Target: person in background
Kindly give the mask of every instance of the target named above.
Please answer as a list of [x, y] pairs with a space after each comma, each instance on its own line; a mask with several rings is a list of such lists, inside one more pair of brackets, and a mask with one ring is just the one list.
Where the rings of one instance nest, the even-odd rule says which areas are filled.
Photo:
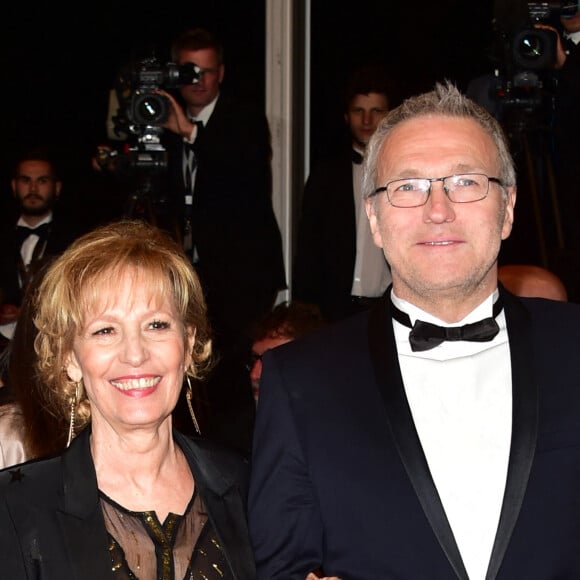
[[262, 357], [266, 351], [306, 335], [327, 324], [316, 305], [295, 301], [279, 303], [267, 314], [261, 319], [254, 329], [251, 353], [251, 361], [248, 366], [252, 383], [252, 389], [255, 402], [258, 403], [260, 382], [262, 367]]
[[63, 184], [55, 161], [48, 148], [40, 147], [23, 152], [14, 167], [10, 184], [16, 207], [16, 213], [2, 216], [2, 224], [0, 228], [0, 286], [0, 334], [8, 341], [12, 336], [19, 310], [26, 287], [35, 272], [47, 257], [60, 254], [82, 231], [82, 224], [76, 223], [63, 214], [59, 201]]
[[1, 467], [7, 467], [31, 459], [59, 453], [66, 448], [68, 419], [54, 414], [49, 406], [45, 404], [45, 387], [36, 372], [34, 342], [37, 335], [37, 330], [34, 324], [34, 314], [36, 293], [46, 271], [54, 258], [44, 262], [27, 287], [19, 312], [14, 334], [3, 354], [3, 359], [5, 387], [0, 391], [9, 393], [10, 397], [0, 405], [0, 447], [2, 451]]
[[[174, 39], [171, 49], [172, 60], [179, 65], [196, 64], [201, 70], [197, 82], [179, 87], [177, 96], [164, 91], [171, 104], [163, 138], [168, 154], [168, 172], [171, 186], [182, 201], [179, 207], [184, 225], [183, 240], [202, 282], [214, 335], [214, 347], [219, 359], [207, 383], [209, 418], [208, 431], [225, 443], [250, 451], [253, 417], [251, 388], [245, 365], [251, 345], [250, 326], [273, 307], [279, 291], [286, 288], [281, 233], [272, 207], [272, 187], [270, 131], [265, 114], [252, 103], [223, 94], [221, 87], [226, 73], [224, 48], [220, 40], [207, 29], [187, 29]], [[232, 429], [217, 432], [219, 425], [212, 420], [222, 418], [220, 425], [226, 424], [229, 416]], [[244, 424], [237, 420], [237, 416], [248, 416], [248, 421]]]
[[27, 457], [23, 441], [23, 436], [25, 425], [22, 412], [14, 394], [14, 390], [11, 386], [8, 377], [8, 347], [0, 355], [0, 469], [18, 463], [25, 461]]
[[391, 83], [383, 66], [367, 64], [354, 70], [347, 83], [344, 99], [344, 120], [348, 133], [348, 139], [337, 154], [320, 160], [314, 165], [305, 185], [300, 214], [293, 274], [293, 297], [298, 300], [317, 304], [328, 321], [333, 322], [368, 307], [379, 299], [386, 289], [390, 280], [389, 268], [381, 250], [374, 245], [368, 223], [361, 193], [362, 161], [366, 146], [378, 124], [387, 112], [393, 99]]
[[211, 336], [200, 282], [182, 248], [159, 229], [139, 220], [110, 223], [79, 238], [47, 268], [35, 296], [37, 370], [45, 389], [45, 404], [66, 424], [67, 448], [62, 454], [9, 467], [0, 473], [0, 566], [5, 577], [54, 579], [155, 578], [166, 580], [195, 577], [251, 580], [256, 577], [245, 517], [247, 462], [236, 454], [206, 440], [190, 438], [173, 429], [172, 413], [182, 389], [193, 390], [192, 384], [202, 379], [211, 363]]
[[362, 189], [373, 237], [391, 265], [392, 285], [378, 305], [304, 338], [275, 348], [264, 355], [252, 459], [249, 501], [249, 526], [260, 580], [294, 580], [317, 568], [344, 578], [384, 579], [537, 580], [580, 577], [580, 501], [580, 429], [580, 305], [569, 302], [517, 297], [498, 284], [498, 257], [502, 241], [510, 235], [514, 218], [516, 183], [514, 165], [503, 129], [492, 115], [447, 82], [404, 101], [381, 121], [367, 148]]
[[498, 267], [498, 277], [500, 282], [511, 292], [519, 296], [536, 297], [540, 297], [555, 300], [568, 301], [567, 289], [561, 279], [555, 273], [548, 269], [540, 266], [529, 264], [503, 264]]
[[[274, 306], [279, 292], [287, 288], [281, 234], [272, 205], [272, 185], [270, 128], [265, 114], [254, 102], [222, 91], [226, 70], [225, 50], [221, 39], [205, 28], [185, 29], [175, 37], [170, 48], [170, 60], [180, 67], [198, 67], [195, 81], [170, 90], [159, 88], [156, 92], [167, 99], [167, 118], [155, 126], [166, 164], [161, 176], [155, 175], [155, 183], [163, 203], [154, 204], [153, 211], [158, 222], [171, 222], [163, 229], [180, 231], [176, 236], [190, 257], [202, 282], [212, 329], [217, 362], [207, 379], [206, 398], [201, 404], [208, 409], [206, 431], [227, 444], [249, 450], [251, 446], [251, 420], [226, 433], [214, 431], [214, 419], [223, 418], [222, 425], [238, 415], [252, 416], [254, 407], [246, 364], [251, 344], [249, 333], [252, 324]], [[124, 167], [123, 155], [112, 156], [108, 147], [99, 147], [105, 161], [100, 165], [98, 155], [93, 160], [93, 167], [105, 172]], [[176, 415], [180, 425], [189, 426], [186, 408], [180, 403]], [[126, 117], [127, 102], [117, 99], [120, 113], [109, 117]]]
[[577, 217], [580, 210], [580, 188], [578, 182], [577, 168], [580, 163], [580, 120], [578, 114], [578, 103], [580, 99], [580, 11], [577, 4], [569, 3], [567, 9], [562, 11], [557, 26], [537, 23], [537, 28], [550, 29], [557, 35], [555, 71], [557, 83], [553, 98], [554, 118], [550, 126], [550, 137], [554, 152], [555, 196], [559, 205], [562, 224], [564, 246], [560, 259], [551, 264], [551, 268], [560, 276], [567, 287], [569, 300], [580, 303], [580, 230]]

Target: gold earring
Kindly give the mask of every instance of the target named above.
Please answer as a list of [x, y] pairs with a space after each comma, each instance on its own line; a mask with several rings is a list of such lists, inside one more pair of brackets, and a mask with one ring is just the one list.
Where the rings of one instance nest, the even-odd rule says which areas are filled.
[[197, 434], [201, 436], [201, 431], [193, 409], [192, 400], [193, 393], [190, 379], [189, 375], [186, 375], [187, 387], [186, 394], [186, 398], [189, 409], [190, 414]]
[[67, 449], [75, 436], [76, 407], [79, 399], [80, 381], [75, 383], [75, 391], [74, 395], [70, 399], [70, 415], [68, 436], [66, 445]]

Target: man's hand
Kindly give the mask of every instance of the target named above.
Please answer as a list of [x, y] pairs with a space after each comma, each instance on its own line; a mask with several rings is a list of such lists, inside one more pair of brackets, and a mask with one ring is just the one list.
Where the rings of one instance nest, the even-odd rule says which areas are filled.
[[92, 157], [91, 162], [92, 168], [96, 171], [109, 171], [114, 172], [117, 168], [117, 164], [118, 152], [112, 147], [108, 145], [98, 145], [95, 155]]
[[561, 69], [566, 61], [567, 55], [564, 49], [562, 42], [561, 37], [558, 31], [555, 27], [541, 23], [535, 23], [534, 27], [538, 29], [550, 30], [555, 33], [557, 38], [556, 57], [555, 69]]
[[173, 96], [169, 93], [158, 88], [155, 92], [166, 97], [170, 104], [169, 113], [166, 121], [162, 126], [186, 139], [190, 138], [194, 129], [194, 124], [190, 121], [182, 108]]

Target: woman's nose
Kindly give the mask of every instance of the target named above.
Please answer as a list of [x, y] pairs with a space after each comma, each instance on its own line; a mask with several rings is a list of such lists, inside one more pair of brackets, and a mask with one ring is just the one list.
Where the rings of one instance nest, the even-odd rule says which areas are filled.
[[140, 365], [147, 357], [147, 350], [145, 341], [139, 333], [126, 335], [123, 341], [123, 356], [124, 360], [134, 366]]

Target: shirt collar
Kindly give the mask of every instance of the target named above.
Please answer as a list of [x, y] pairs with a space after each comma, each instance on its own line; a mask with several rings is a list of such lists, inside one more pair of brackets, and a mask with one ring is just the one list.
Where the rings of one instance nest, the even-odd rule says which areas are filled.
[[200, 111], [198, 115], [194, 117], [188, 114], [188, 117], [193, 121], [201, 121], [205, 128], [215, 108], [218, 99], [220, 95], [219, 96], [219, 92], [214, 99]]
[[16, 225], [18, 226], [22, 226], [27, 227], [34, 229], [46, 223], [51, 223], [53, 218], [53, 214], [52, 211], [47, 214], [44, 219], [39, 222], [34, 226], [30, 226], [24, 219], [21, 215]]

